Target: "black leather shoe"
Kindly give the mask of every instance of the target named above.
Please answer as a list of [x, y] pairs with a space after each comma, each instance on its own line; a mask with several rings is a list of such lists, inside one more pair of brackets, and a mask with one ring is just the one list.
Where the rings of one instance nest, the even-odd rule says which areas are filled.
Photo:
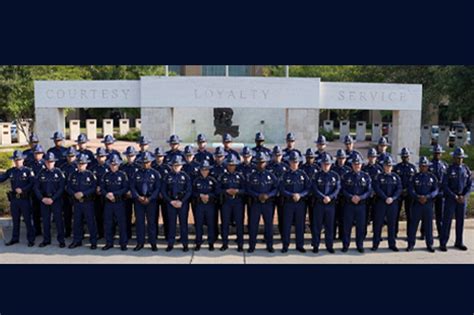
[[201, 245], [197, 244], [196, 243], [194, 250], [195, 251], [200, 251]]
[[51, 244], [50, 242], [43, 242], [39, 244], [39, 247], [42, 248], [47, 246]]
[[189, 250], [188, 245], [183, 245], [183, 252], [188, 252]]
[[4, 244], [7, 246], [11, 246], [15, 244], [19, 243], [19, 241], [14, 241], [12, 240]]
[[114, 245], [108, 244], [107, 244], [101, 249], [105, 251], [106, 251], [114, 247], [112, 246]]
[[144, 245], [142, 244], [137, 244], [135, 248], [134, 247], [133, 251], [139, 251], [144, 248]]
[[357, 251], [360, 253], [364, 253], [365, 251], [365, 249], [363, 248], [357, 248]]
[[432, 246], [428, 246], [430, 247], [427, 247], [427, 251], [431, 253], [434, 253], [435, 251], [435, 250]]
[[127, 249], [127, 245], [121, 245], [120, 249], [122, 250], [120, 251], [127, 251], [128, 247]]
[[62, 243], [59, 244], [60, 249], [61, 248], [65, 248], [66, 244], [62, 242]]
[[399, 252], [399, 250], [396, 246], [392, 246], [388, 248], [395, 252]]
[[377, 251], [378, 249], [378, 245], [373, 245], [371, 249], [371, 251]]
[[336, 253], [334, 252], [336, 251], [332, 248], [328, 248], [327, 251], [332, 254]]
[[275, 251], [273, 247], [267, 247], [267, 251], [270, 253], [274, 253]]
[[214, 251], [215, 249], [214, 244], [209, 244], [209, 251]]
[[445, 245], [441, 245], [439, 249], [441, 250], [439, 251], [446, 252], [447, 252], [447, 247]]
[[172, 251], [174, 247], [172, 245], [168, 245], [166, 249], [166, 252], [168, 252]]
[[243, 252], [243, 246], [242, 245], [238, 245], [237, 251], [239, 252]]
[[348, 249], [347, 247], [343, 247], [341, 251], [344, 253], [345, 253], [349, 250]]
[[306, 253], [306, 249], [305, 249], [301, 247], [302, 248], [297, 248], [297, 251], [301, 253]]
[[255, 250], [255, 248], [249, 248], [248, 251], [248, 253], [253, 253]]
[[228, 249], [228, 245], [225, 244], [221, 246], [220, 251], [226, 251]]
[[461, 244], [459, 245], [455, 245], [455, 249], [456, 248], [460, 250], [465, 251], [468, 249], [467, 246], [463, 245], [465, 244]]
[[315, 253], [319, 253], [319, 248], [317, 247], [313, 247], [312, 252]]
[[158, 251], [158, 248], [156, 244], [152, 244], [151, 246], [151, 250], [154, 252]]
[[287, 253], [288, 252], [288, 248], [287, 247], [283, 247], [285, 248], [282, 248], [281, 252], [283, 253]]
[[95, 244], [94, 244], [90, 246], [91, 251], [92, 250], [96, 250], [97, 249], [97, 245]]
[[414, 248], [412, 246], [408, 246], [410, 247], [407, 247], [406, 251], [409, 252], [413, 251]]
[[67, 247], [70, 249], [74, 249], [74, 248], [82, 246], [82, 244], [80, 243], [72, 243]]

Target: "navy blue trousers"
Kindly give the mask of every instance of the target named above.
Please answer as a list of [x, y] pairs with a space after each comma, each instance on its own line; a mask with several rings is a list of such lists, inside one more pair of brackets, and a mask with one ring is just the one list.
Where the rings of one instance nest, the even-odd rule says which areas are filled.
[[32, 223], [32, 210], [31, 201], [28, 199], [13, 199], [11, 202], [11, 210], [13, 226], [12, 237], [12, 241], [18, 242], [20, 235], [20, 227], [21, 217], [23, 217], [27, 232], [27, 238], [28, 242], [34, 242], [35, 238], [35, 231], [34, 227]]
[[88, 201], [84, 202], [74, 202], [74, 212], [73, 217], [74, 223], [73, 224], [74, 243], [78, 244], [82, 243], [84, 233], [83, 228], [83, 219], [87, 220], [86, 221], [90, 236], [90, 241], [91, 245], [97, 245], [97, 230], [95, 218], [95, 210], [93, 201]]
[[105, 232], [106, 244], [110, 245], [114, 245], [114, 225], [116, 220], [119, 230], [119, 245], [127, 245], [128, 241], [127, 233], [126, 214], [126, 209], [124, 201], [118, 201], [114, 203], [107, 201], [105, 203], [104, 214]]
[[389, 205], [383, 200], [378, 199], [374, 205], [373, 218], [373, 245], [377, 246], [381, 243], [381, 238], [382, 228], [386, 219], [388, 231], [388, 241], [389, 247], [394, 247], [396, 244], [396, 240], [395, 236], [397, 219], [398, 209], [398, 202], [396, 201]]
[[156, 220], [157, 214], [157, 204], [156, 200], [151, 200], [146, 206], [135, 200], [136, 231], [137, 237], [137, 245], [145, 245], [145, 218], [146, 220], [146, 226], [148, 237], [148, 243], [154, 245], [157, 241], [157, 224]]
[[356, 229], [356, 245], [358, 249], [363, 248], [363, 242], [365, 237], [366, 225], [366, 203], [360, 203], [356, 205], [349, 201], [347, 201], [344, 207], [343, 224], [344, 222], [343, 235], [343, 248], [349, 248], [351, 240], [351, 233], [353, 224], [355, 221]]
[[264, 236], [267, 248], [273, 246], [273, 229], [274, 207], [274, 203], [272, 202], [261, 203], [258, 201], [253, 201], [250, 210], [249, 225], [250, 223], [249, 236], [249, 248], [254, 249], [256, 245], [259, 224], [261, 216], [263, 217], [264, 225]]
[[167, 204], [167, 209], [168, 231], [168, 235], [167, 239], [168, 245], [174, 245], [176, 238], [177, 223], [177, 219], [179, 219], [180, 229], [180, 240], [183, 245], [188, 245], [188, 220], [189, 206], [189, 202], [183, 202], [181, 208], [174, 208], [171, 204]]
[[65, 231], [63, 217], [63, 204], [61, 199], [60, 199], [56, 201], [50, 206], [48, 206], [43, 203], [40, 204], [42, 218], [43, 228], [43, 242], [47, 243], [51, 243], [51, 216], [53, 216], [55, 223], [57, 231], [57, 240], [60, 244], [65, 242]]
[[312, 213], [311, 229], [312, 235], [312, 246], [318, 249], [320, 244], [321, 238], [321, 232], [324, 225], [325, 237], [325, 245], [327, 249], [332, 249], [334, 240], [334, 226], [336, 206], [336, 202], [332, 201], [331, 203], [327, 204], [320, 202], [315, 202]]
[[239, 246], [243, 246], [244, 222], [244, 204], [242, 198], [238, 198], [234, 199], [226, 199], [222, 205], [221, 212], [221, 226], [222, 240], [224, 245], [228, 245], [229, 233], [230, 225], [232, 222], [231, 220], [233, 219], [236, 225], [237, 243]]
[[457, 203], [455, 199], [447, 196], [445, 203], [442, 226], [442, 230], [441, 245], [447, 245], [450, 237], [451, 226], [453, 217], [455, 218], [456, 222], [455, 230], [456, 236], [455, 241], [455, 245], [463, 245], [463, 234], [464, 222], [466, 207], [466, 202], [462, 204]]
[[207, 224], [208, 230], [208, 244], [212, 244], [216, 241], [216, 236], [215, 225], [213, 224], [215, 216], [215, 203], [202, 204], [204, 203], [195, 203], [194, 219], [195, 221], [196, 236], [195, 243], [200, 246], [203, 242], [203, 230], [204, 224]]
[[416, 234], [421, 220], [424, 227], [425, 239], [426, 245], [429, 247], [433, 245], [433, 202], [431, 201], [426, 202], [424, 205], [420, 204], [418, 201], [415, 201], [412, 206], [411, 211], [409, 228], [408, 235], [408, 246], [411, 247], [415, 246], [416, 240]]
[[307, 204], [305, 200], [301, 200], [297, 202], [290, 201], [286, 201], [284, 205], [283, 216], [283, 248], [288, 248], [290, 243], [291, 229], [292, 224], [295, 223], [296, 248], [304, 248], [304, 230], [305, 224], [306, 208]]

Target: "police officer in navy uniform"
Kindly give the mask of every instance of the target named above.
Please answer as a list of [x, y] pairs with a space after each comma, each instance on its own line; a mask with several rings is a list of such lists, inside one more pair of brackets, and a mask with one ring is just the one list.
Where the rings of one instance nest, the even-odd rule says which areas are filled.
[[[159, 172], [162, 179], [166, 177], [171, 170], [170, 166], [165, 162], [165, 154], [164, 150], [160, 147], [155, 148], [155, 158], [152, 163], [152, 167]], [[165, 201], [163, 198], [161, 191], [160, 190], [159, 197], [157, 203], [158, 207], [157, 220], [157, 225], [160, 215], [161, 210], [161, 216], [163, 223], [163, 229], [165, 240], [167, 240], [168, 234], [167, 206]]]
[[222, 173], [218, 180], [218, 191], [221, 196], [222, 203], [221, 210], [221, 226], [222, 242], [223, 244], [220, 250], [224, 251], [228, 249], [229, 237], [229, 231], [232, 219], [233, 219], [236, 225], [237, 243], [239, 252], [243, 252], [244, 216], [244, 200], [243, 198], [245, 194], [245, 176], [236, 170], [240, 162], [234, 155], [230, 154], [226, 157], [225, 163], [227, 172]]
[[440, 240], [440, 251], [447, 251], [447, 244], [449, 240], [453, 215], [456, 220], [456, 226], [455, 231], [456, 235], [455, 242], [455, 248], [465, 251], [467, 247], [463, 242], [464, 219], [466, 211], [467, 201], [472, 185], [471, 172], [469, 168], [463, 163], [463, 159], [467, 158], [462, 148], [457, 147], [452, 154], [454, 162], [448, 167], [444, 178], [443, 187], [445, 199], [445, 203], [442, 226], [442, 236]]
[[85, 154], [91, 162], [91, 163], [87, 164], [90, 170], [95, 164], [95, 158], [94, 154], [91, 150], [87, 149], [86, 145], [88, 141], [86, 134], [82, 133], [80, 134], [79, 134], [76, 140], [77, 146], [77, 156], [78, 158], [81, 154]]
[[216, 179], [209, 175], [212, 167], [208, 159], [204, 159], [200, 165], [200, 171], [198, 177], [194, 180], [192, 192], [193, 193], [194, 203], [196, 207], [194, 216], [196, 232], [195, 245], [195, 250], [199, 251], [203, 242], [203, 227], [206, 222], [208, 227], [207, 233], [208, 231], [207, 239], [210, 251], [214, 251], [214, 243], [216, 240], [216, 234], [214, 222], [215, 216], [215, 203], [218, 194], [217, 189], [218, 185]]
[[438, 193], [438, 183], [435, 175], [429, 172], [429, 161], [426, 157], [422, 156], [419, 161], [419, 165], [420, 171], [411, 178], [409, 183], [408, 190], [414, 201], [411, 211], [408, 235], [408, 244], [407, 251], [412, 251], [415, 245], [416, 239], [416, 233], [421, 220], [424, 226], [425, 238], [427, 249], [430, 252], [434, 252], [433, 243], [432, 223], [433, 219], [433, 206], [434, 200]]
[[[343, 211], [345, 199], [340, 189], [336, 202], [335, 221], [334, 232], [334, 236], [336, 239], [336, 233], [338, 239], [342, 240], [343, 236]], [[343, 176], [352, 171], [349, 167], [345, 165], [346, 157], [345, 151], [343, 149], [339, 149], [336, 153], [336, 162], [332, 165], [331, 170], [337, 173], [342, 180]]]
[[[28, 167], [32, 169], [36, 177], [39, 173], [42, 170], [46, 167], [43, 158], [45, 153], [43, 148], [40, 144], [36, 144], [31, 151], [34, 159], [30, 162]], [[38, 236], [42, 234], [41, 213], [41, 203], [38, 199], [35, 194], [32, 194], [32, 214], [33, 222], [35, 229], [35, 235]], [[24, 162], [26, 164], [26, 157]]]
[[[72, 230], [73, 208], [73, 203], [66, 190], [64, 190], [63, 197], [63, 212], [65, 233], [65, 237], [68, 238], [72, 235]], [[77, 170], [77, 159], [78, 153], [75, 148], [72, 146], [67, 148], [66, 155], [66, 163], [61, 167], [61, 171], [62, 171], [67, 182], [71, 174]]]
[[296, 138], [294, 134], [294, 133], [291, 132], [286, 135], [286, 148], [283, 149], [283, 162], [287, 163], [289, 158], [290, 153], [294, 151], [297, 152], [297, 153], [300, 157], [302, 160], [302, 154], [299, 150], [295, 148]]
[[130, 189], [135, 202], [134, 205], [136, 220], [136, 224], [137, 244], [133, 251], [138, 251], [144, 248], [145, 240], [145, 220], [146, 218], [147, 226], [148, 242], [150, 243], [152, 251], [157, 251], [157, 236], [158, 232], [157, 225], [157, 210], [158, 212], [157, 200], [161, 189], [162, 181], [159, 172], [152, 168], [151, 164], [153, 160], [153, 155], [149, 152], [145, 152], [141, 160], [141, 167], [134, 175], [130, 181]]
[[171, 161], [175, 159], [173, 158], [176, 156], [181, 156], [181, 157], [184, 162], [185, 158], [184, 154], [180, 149], [180, 145], [181, 141], [178, 135], [174, 134], [170, 136], [169, 140], [167, 140], [170, 146], [170, 150], [166, 151], [165, 154], [165, 163], [167, 164], [171, 164]]
[[296, 250], [302, 253], [307, 252], [304, 248], [304, 236], [306, 212], [306, 204], [305, 199], [309, 194], [311, 187], [311, 183], [309, 177], [303, 170], [299, 169], [300, 157], [296, 152], [291, 152], [289, 159], [289, 169], [283, 173], [280, 182], [280, 193], [284, 199], [283, 222], [283, 232], [282, 239], [283, 243], [282, 252], [287, 253], [290, 242], [291, 228], [293, 222], [295, 226], [296, 242]]
[[312, 189], [315, 200], [313, 207], [313, 214], [311, 226], [313, 252], [318, 254], [322, 228], [324, 225], [325, 235], [325, 244], [326, 248], [329, 253], [335, 253], [333, 246], [334, 234], [336, 201], [341, 188], [340, 177], [335, 171], [331, 170], [332, 158], [329, 154], [322, 154], [320, 159], [321, 167], [321, 171], [316, 174], [311, 180], [312, 184]]
[[263, 217], [264, 223], [264, 230], [267, 252], [274, 253], [273, 242], [273, 227], [274, 205], [274, 200], [278, 190], [278, 179], [266, 169], [266, 164], [268, 160], [267, 156], [260, 152], [254, 157], [256, 164], [256, 171], [250, 174], [247, 183], [247, 192], [251, 198], [251, 202], [249, 224], [249, 247], [248, 252], [252, 253], [255, 249], [260, 218]]
[[205, 135], [203, 134], [198, 134], [197, 139], [196, 137], [196, 142], [198, 146], [197, 151], [194, 157], [195, 161], [200, 165], [206, 160], [208, 161], [210, 165], [214, 165], [214, 161], [213, 154], [207, 150], [207, 139]]
[[442, 231], [442, 221], [444, 204], [445, 200], [442, 186], [447, 170], [448, 166], [446, 162], [441, 159], [441, 155], [445, 152], [441, 146], [442, 145], [437, 144], [432, 147], [433, 157], [431, 163], [429, 167], [429, 171], [435, 175], [438, 181], [439, 187], [439, 191], [434, 201], [434, 207], [436, 226], [437, 230], [438, 238], [441, 239]]
[[391, 157], [390, 153], [387, 152], [387, 149], [389, 144], [386, 137], [382, 137], [378, 140], [377, 147], [377, 160], [376, 162], [382, 167], [384, 166], [384, 162], [387, 156], [389, 156]]
[[114, 153], [108, 154], [103, 147], [99, 147], [96, 151], [96, 163], [91, 169], [97, 180], [96, 194], [97, 196], [94, 201], [95, 207], [95, 216], [97, 223], [98, 238], [100, 239], [104, 237], [104, 203], [103, 194], [101, 191], [101, 180], [105, 174], [109, 171], [109, 167], [107, 163], [107, 159], [111, 159], [111, 157], [116, 156], [121, 156]]
[[102, 194], [105, 201], [104, 211], [105, 231], [106, 245], [101, 249], [108, 250], [113, 247], [114, 241], [114, 223], [116, 221], [119, 229], [119, 241], [121, 250], [123, 251], [127, 250], [128, 237], [127, 236], [126, 211], [124, 199], [124, 195], [129, 191], [129, 185], [128, 178], [125, 172], [119, 170], [120, 166], [122, 162], [119, 156], [114, 155], [109, 162], [110, 168], [110, 172], [107, 172], [100, 181]]
[[188, 174], [192, 181], [199, 175], [199, 167], [200, 167], [199, 163], [195, 161], [195, 158], [192, 146], [188, 145], [184, 148], [185, 161], [187, 162], [183, 165], [183, 171]]
[[[114, 155], [121, 157], [120, 156], [120, 152], [113, 148], [114, 144], [116, 140], [115, 139], [112, 135], [106, 135], [102, 141], [103, 144], [105, 145], [106, 161], [110, 161]], [[91, 165], [90, 168], [92, 169], [95, 165], [97, 163], [93, 163], [92, 167]]]
[[66, 184], [66, 190], [74, 201], [73, 222], [73, 241], [68, 247], [72, 249], [82, 245], [83, 235], [83, 219], [85, 218], [88, 228], [90, 236], [91, 249], [94, 250], [97, 248], [97, 231], [94, 206], [94, 200], [96, 196], [97, 180], [92, 171], [87, 170], [87, 165], [90, 161], [86, 154], [81, 154], [78, 159], [78, 169], [71, 174]]
[[264, 146], [265, 138], [264, 134], [260, 131], [256, 133], [255, 138], [255, 147], [252, 148], [253, 155], [256, 155], [256, 153], [261, 152], [267, 155], [268, 158], [270, 158], [272, 153], [272, 150]]
[[137, 141], [137, 143], [139, 146], [139, 151], [136, 156], [135, 163], [136, 164], [139, 166], [141, 166], [142, 162], [141, 163], [142, 159], [146, 152], [149, 152], [149, 146], [151, 142], [149, 138], [145, 136], [140, 136]]
[[345, 162], [348, 167], [352, 168], [352, 161], [357, 155], [361, 161], [362, 160], [363, 160], [362, 154], [358, 151], [354, 149], [354, 145], [355, 141], [350, 135], [346, 135], [344, 139], [345, 149], [345, 153], [347, 157]]
[[354, 155], [351, 162], [352, 167], [352, 171], [346, 174], [342, 178], [342, 192], [345, 198], [344, 213], [343, 222], [344, 226], [343, 245], [342, 252], [347, 252], [350, 244], [351, 234], [353, 224], [355, 221], [356, 229], [356, 243], [357, 249], [360, 253], [364, 253], [363, 242], [365, 237], [366, 225], [366, 201], [372, 195], [371, 179], [369, 175], [361, 170], [362, 166], [362, 161], [360, 155]]
[[[372, 182], [374, 182], [376, 175], [383, 173], [383, 168], [377, 163], [377, 159], [378, 155], [376, 149], [372, 148], [368, 150], [367, 159], [367, 163], [362, 167], [362, 171], [368, 173], [371, 178]], [[375, 191], [373, 191], [371, 196], [367, 200], [367, 213], [366, 215], [367, 227], [374, 218], [375, 196]], [[367, 233], [367, 228], [366, 231]]]
[[65, 154], [67, 149], [63, 146], [64, 136], [62, 132], [58, 131], [56, 131], [51, 138], [54, 142], [55, 146], [50, 148], [47, 152], [48, 153], [53, 153], [58, 160], [55, 165], [60, 168], [66, 161], [66, 159]]
[[34, 159], [34, 147], [39, 144], [39, 140], [38, 136], [34, 133], [31, 133], [29, 136], [29, 148], [23, 151], [23, 155], [25, 156], [24, 166], [32, 168], [32, 165], [31, 165]]
[[318, 171], [319, 166], [315, 163], [315, 160], [316, 156], [313, 149], [312, 148], [308, 148], [305, 153], [305, 161], [301, 166], [301, 168], [310, 178], [314, 176]]
[[326, 150], [327, 142], [326, 137], [323, 135], [319, 135], [315, 142], [317, 147], [317, 148], [315, 152], [315, 163], [319, 166], [317, 167], [321, 167], [321, 160], [324, 156], [329, 155], [330, 155]]
[[[272, 160], [268, 164], [267, 168], [279, 181], [282, 176], [289, 168], [287, 163], [283, 162], [283, 153], [280, 146], [274, 146], [272, 153]], [[276, 199], [276, 203], [278, 219], [278, 228], [281, 237], [283, 234], [283, 215], [284, 197], [278, 192]], [[298, 152], [294, 151], [297, 156]], [[288, 158], [288, 164], [289, 162], [289, 156]]]
[[402, 182], [400, 177], [396, 173], [392, 172], [394, 162], [391, 156], [387, 155], [383, 164], [383, 172], [374, 176], [372, 186], [376, 194], [373, 217], [373, 228], [374, 232], [373, 237], [373, 243], [372, 250], [375, 251], [377, 250], [381, 241], [381, 235], [384, 222], [387, 222], [388, 232], [388, 240], [389, 248], [395, 252], [399, 251], [396, 245], [395, 231], [398, 209], [398, 200], [402, 192]]
[[51, 216], [52, 214], [56, 225], [57, 237], [60, 249], [65, 247], [65, 234], [63, 216], [63, 195], [66, 181], [63, 173], [59, 168], [55, 167], [55, 163], [57, 160], [53, 153], [49, 152], [46, 156], [45, 160], [46, 168], [39, 172], [36, 177], [34, 187], [34, 192], [37, 199], [41, 201], [41, 210], [43, 226], [43, 240], [38, 247], [44, 247], [51, 244]]
[[[127, 160], [121, 164], [119, 169], [126, 174], [130, 185], [130, 181], [134, 176], [139, 169], [138, 165], [135, 163], [137, 152], [134, 146], [128, 146], [123, 154]], [[132, 197], [132, 193], [129, 186], [129, 188], [123, 196], [123, 200], [125, 207], [125, 219], [127, 239], [130, 240], [132, 237], [132, 221], [133, 211], [134, 205], [133, 207], [134, 202]]]
[[222, 140], [224, 155], [226, 156], [230, 154], [233, 155], [239, 160], [241, 159], [240, 155], [236, 150], [232, 149], [232, 145], [233, 139], [231, 135], [227, 133], [223, 135]]
[[408, 192], [408, 187], [412, 177], [416, 172], [416, 166], [410, 162], [410, 152], [408, 148], [402, 148], [400, 154], [402, 161], [394, 166], [393, 171], [399, 175], [402, 181], [402, 194], [400, 197], [398, 205], [398, 211], [396, 225], [396, 237], [398, 237], [399, 221], [402, 205], [405, 211], [407, 223], [407, 237], [410, 226], [412, 220], [410, 218], [412, 205], [414, 201], [412, 197]]
[[30, 198], [34, 182], [34, 174], [31, 169], [23, 165], [25, 156], [23, 154], [21, 150], [15, 150], [10, 159], [14, 161], [14, 166], [6, 171], [6, 172], [0, 175], [0, 183], [10, 179], [11, 191], [7, 193], [10, 204], [10, 209], [12, 216], [13, 228], [11, 240], [4, 245], [9, 246], [19, 243], [20, 233], [20, 221], [22, 216], [26, 227], [27, 233], [28, 247], [34, 246], [35, 238], [35, 232], [31, 217], [32, 213]]
[[171, 162], [172, 171], [164, 178], [161, 192], [167, 204], [167, 216], [169, 228], [167, 252], [173, 250], [176, 236], [177, 218], [179, 218], [181, 243], [182, 243], [184, 252], [188, 252], [188, 222], [189, 200], [192, 194], [192, 185], [190, 177], [181, 169], [185, 163], [180, 155], [176, 155]]
[[[242, 158], [242, 162], [238, 165], [237, 170], [239, 172], [244, 176], [245, 180], [247, 180], [250, 174], [254, 172], [255, 172], [255, 164], [251, 163], [253, 158], [252, 153], [249, 147], [245, 145], [242, 149], [241, 154]], [[246, 194], [242, 197], [244, 198], [245, 210], [246, 219], [243, 220], [247, 223], [247, 228], [249, 227], [250, 207], [250, 197]]]

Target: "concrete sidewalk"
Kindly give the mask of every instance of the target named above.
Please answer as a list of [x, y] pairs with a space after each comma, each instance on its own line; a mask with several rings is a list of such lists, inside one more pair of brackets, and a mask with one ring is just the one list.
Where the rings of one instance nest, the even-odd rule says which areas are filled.
[[[470, 250], [464, 252], [457, 250], [452, 247], [454, 240], [450, 241], [448, 252], [428, 253], [425, 249], [424, 241], [418, 240], [414, 251], [409, 253], [405, 252], [406, 241], [400, 238], [397, 242], [400, 252], [396, 253], [387, 249], [387, 241], [382, 242], [380, 248], [377, 252], [370, 252], [371, 240], [367, 240], [364, 245], [367, 251], [363, 254], [356, 252], [354, 241], [349, 252], [343, 254], [340, 250], [343, 245], [339, 241], [335, 243], [336, 254], [330, 254], [324, 250], [324, 245], [320, 247], [320, 254], [311, 253], [310, 234], [305, 234], [305, 244], [308, 251], [305, 255], [295, 251], [293, 242], [288, 253], [284, 254], [280, 253], [281, 245], [278, 235], [275, 235], [275, 253], [271, 254], [266, 251], [263, 243], [258, 243], [255, 253], [237, 253], [235, 243], [231, 241], [230, 249], [223, 253], [219, 251], [220, 241], [216, 243], [216, 248], [215, 252], [209, 252], [205, 244], [199, 252], [192, 250], [194, 246], [190, 244], [190, 251], [186, 253], [182, 252], [181, 245], [176, 245], [175, 250], [170, 253], [165, 252], [166, 244], [160, 239], [158, 252], [152, 252], [148, 245], [138, 253], [131, 251], [135, 245], [135, 240], [131, 240], [128, 252], [123, 252], [117, 247], [106, 252], [102, 251], [103, 239], [99, 244], [99, 248], [93, 252], [86, 246], [72, 250], [67, 248], [62, 249], [58, 247], [57, 242], [53, 239], [53, 244], [45, 248], [40, 248], [36, 246], [42, 241], [41, 237], [37, 239], [35, 247], [29, 248], [26, 245], [25, 235], [22, 235], [21, 243], [8, 247], [4, 246], [4, 241], [0, 241], [0, 263], [7, 264], [80, 264], [86, 263], [93, 264], [349, 264], [354, 263], [365, 264], [474, 264], [474, 219], [466, 220], [466, 228], [464, 234], [465, 243]], [[0, 227], [0, 239], [9, 240], [11, 233], [11, 226]], [[405, 234], [403, 221], [401, 235]], [[435, 247], [439, 245], [439, 241], [435, 239]], [[22, 225], [22, 233], [26, 229]], [[368, 234], [371, 238], [371, 228]], [[67, 240], [68, 245], [72, 240]]]

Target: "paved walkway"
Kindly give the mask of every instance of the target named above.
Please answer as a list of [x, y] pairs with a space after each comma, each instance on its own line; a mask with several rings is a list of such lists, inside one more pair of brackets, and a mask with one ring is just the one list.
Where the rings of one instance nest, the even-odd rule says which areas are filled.
[[[206, 245], [198, 252], [192, 251], [193, 245], [188, 253], [181, 252], [181, 245], [177, 245], [172, 253], [165, 252], [165, 245], [163, 241], [159, 241], [159, 252], [152, 252], [148, 246], [138, 253], [132, 251], [136, 241], [131, 241], [127, 252], [123, 252], [117, 247], [106, 252], [102, 251], [99, 247], [96, 251], [92, 251], [86, 246], [72, 250], [66, 248], [60, 249], [54, 240], [53, 245], [43, 248], [36, 247], [28, 248], [22, 235], [22, 243], [8, 247], [0, 240], [0, 263], [15, 264], [81, 264], [85, 263], [98, 264], [237, 264], [349, 264], [353, 263], [364, 264], [474, 264], [474, 220], [467, 220], [464, 238], [469, 250], [465, 252], [454, 249], [451, 240], [448, 252], [428, 253], [425, 249], [423, 241], [418, 240], [415, 251], [409, 253], [404, 251], [406, 247], [406, 241], [399, 239], [397, 244], [401, 251], [397, 253], [387, 250], [387, 242], [382, 242], [380, 249], [375, 253], [370, 251], [371, 241], [365, 241], [366, 254], [360, 254], [354, 249], [354, 242], [348, 253], [342, 253], [340, 241], [335, 244], [336, 254], [330, 254], [325, 251], [322, 246], [319, 254], [315, 254], [310, 251], [310, 235], [306, 234], [307, 254], [302, 254], [294, 250], [294, 241], [289, 252], [285, 254], [280, 253], [281, 245], [279, 239], [275, 243], [276, 252], [272, 254], [266, 252], [264, 244], [259, 243], [255, 252], [251, 254], [245, 252], [240, 254], [236, 250], [236, 245], [231, 242], [230, 249], [223, 253], [218, 250], [220, 242], [216, 244], [215, 252], [209, 252]], [[0, 230], [0, 239], [9, 239], [12, 228], [7, 226]], [[437, 247], [439, 241], [435, 240], [435, 244]], [[37, 245], [42, 240], [37, 240]], [[404, 235], [404, 230], [400, 233]]]

